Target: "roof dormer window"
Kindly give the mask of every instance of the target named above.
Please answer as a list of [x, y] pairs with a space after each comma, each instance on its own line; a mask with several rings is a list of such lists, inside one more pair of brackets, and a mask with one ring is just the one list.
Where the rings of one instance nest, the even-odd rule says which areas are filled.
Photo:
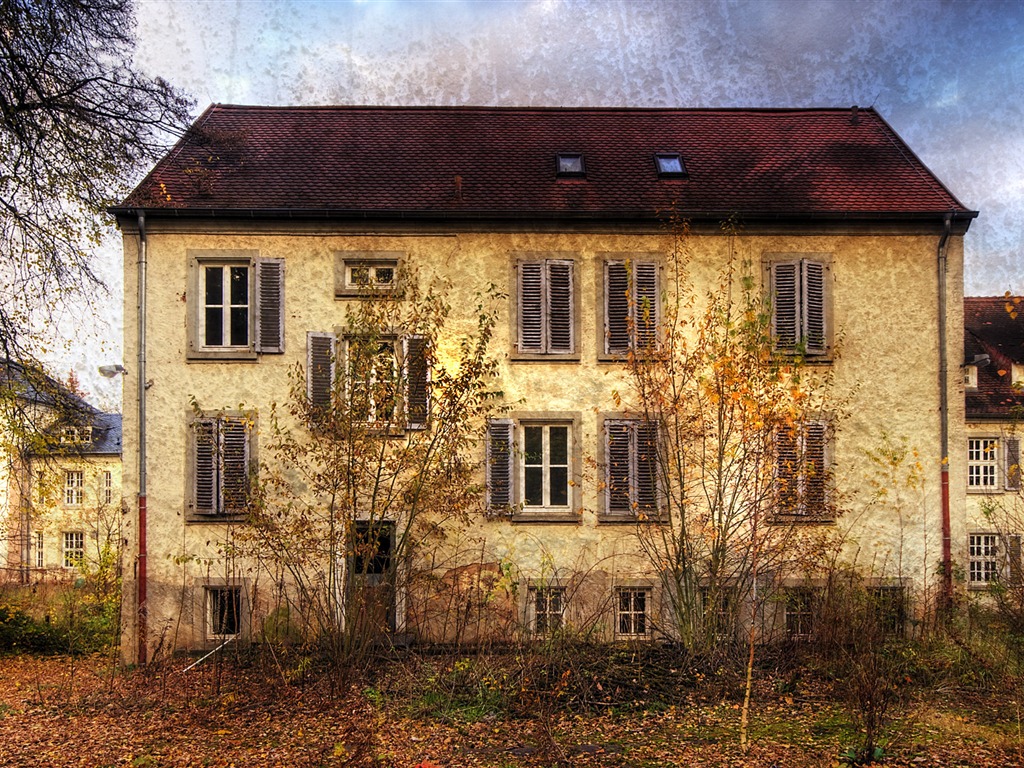
[[660, 178], [685, 178], [687, 175], [680, 153], [658, 153], [654, 156], [657, 173]]
[[560, 177], [584, 177], [586, 174], [583, 154], [579, 153], [561, 153], [557, 155], [556, 174]]
[[970, 390], [977, 390], [978, 386], [978, 367], [975, 365], [963, 365], [964, 383], [965, 389]]

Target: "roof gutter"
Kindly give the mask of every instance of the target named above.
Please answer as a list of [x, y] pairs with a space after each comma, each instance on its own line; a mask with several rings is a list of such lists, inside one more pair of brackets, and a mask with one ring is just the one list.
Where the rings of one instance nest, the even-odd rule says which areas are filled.
[[942, 597], [940, 607], [943, 615], [948, 616], [952, 610], [953, 598], [949, 473], [949, 429], [947, 327], [947, 250], [954, 212], [950, 211], [944, 219], [944, 230], [937, 245], [939, 378], [940, 441], [942, 551]]

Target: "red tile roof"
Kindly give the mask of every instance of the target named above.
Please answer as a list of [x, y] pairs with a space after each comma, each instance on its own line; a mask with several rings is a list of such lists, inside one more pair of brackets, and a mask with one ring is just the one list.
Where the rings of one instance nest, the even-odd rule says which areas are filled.
[[[964, 297], [965, 334], [965, 360], [969, 362], [978, 354], [990, 355], [990, 364], [978, 368], [978, 389], [966, 391], [966, 413], [968, 419], [1016, 419], [1024, 416], [1024, 389], [1012, 385], [1012, 364], [1024, 364], [1024, 303], [1015, 304], [1012, 299], [1002, 297]], [[1010, 309], [1017, 313], [1016, 317], [1011, 314]]]
[[[132, 208], [189, 210], [197, 213], [474, 218], [649, 218], [673, 205], [690, 218], [721, 218], [734, 213], [749, 217], [886, 218], [938, 217], [951, 210], [962, 220], [974, 217], [917, 158], [874, 109], [860, 110], [855, 123], [849, 109], [752, 110], [662, 109], [267, 107], [213, 105], [115, 212], [126, 213]], [[656, 152], [680, 152], [689, 177], [685, 179], [658, 179], [653, 158]], [[583, 152], [587, 171], [585, 179], [558, 179], [554, 171], [557, 153]]]

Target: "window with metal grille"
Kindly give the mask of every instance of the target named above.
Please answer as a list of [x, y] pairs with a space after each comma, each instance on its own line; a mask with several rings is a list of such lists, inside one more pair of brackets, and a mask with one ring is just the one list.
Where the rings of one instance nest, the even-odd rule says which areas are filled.
[[555, 633], [563, 627], [563, 622], [565, 603], [565, 589], [560, 587], [538, 587], [530, 589], [529, 595], [533, 612], [532, 629], [535, 634], [542, 635]]
[[650, 623], [648, 613], [648, 609], [650, 601], [650, 590], [645, 588], [618, 588], [617, 593], [617, 634], [622, 637], [646, 637], [650, 631]]
[[808, 587], [796, 587], [785, 589], [785, 621], [787, 634], [790, 639], [797, 640], [807, 640], [813, 636], [816, 609], [819, 595], [818, 590]]

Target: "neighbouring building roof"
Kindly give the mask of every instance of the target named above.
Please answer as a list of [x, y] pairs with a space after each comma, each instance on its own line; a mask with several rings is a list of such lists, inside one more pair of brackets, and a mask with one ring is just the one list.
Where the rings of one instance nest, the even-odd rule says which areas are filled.
[[965, 362], [969, 363], [978, 355], [989, 355], [990, 362], [977, 368], [977, 389], [969, 388], [965, 392], [967, 419], [1016, 419], [1024, 417], [1024, 383], [1013, 384], [1013, 366], [1024, 366], [1024, 304], [1015, 304], [1013, 299], [1001, 297], [964, 297], [965, 338]]
[[[125, 215], [136, 209], [178, 215], [435, 218], [444, 220], [486, 218], [654, 219], [672, 207], [688, 218], [721, 220], [733, 214], [747, 219], [935, 219], [949, 212], [964, 222], [976, 217], [955, 198], [873, 109], [705, 109], [410, 107], [258, 107], [214, 104], [204, 112], [186, 135], [113, 213]], [[555, 173], [558, 154], [581, 154], [583, 175]], [[679, 154], [682, 173], [658, 173], [654, 156]]]
[[[45, 372], [41, 365], [0, 358], [0, 386], [19, 400], [39, 406], [56, 416], [52, 422], [38, 423], [31, 414], [25, 414], [23, 427], [33, 429], [46, 436], [47, 453], [73, 453], [77, 455], [120, 455], [122, 451], [122, 415], [117, 413], [103, 413]], [[88, 434], [89, 440], [81, 443], [61, 441], [61, 433], [68, 428], [80, 429], [79, 434]]]

